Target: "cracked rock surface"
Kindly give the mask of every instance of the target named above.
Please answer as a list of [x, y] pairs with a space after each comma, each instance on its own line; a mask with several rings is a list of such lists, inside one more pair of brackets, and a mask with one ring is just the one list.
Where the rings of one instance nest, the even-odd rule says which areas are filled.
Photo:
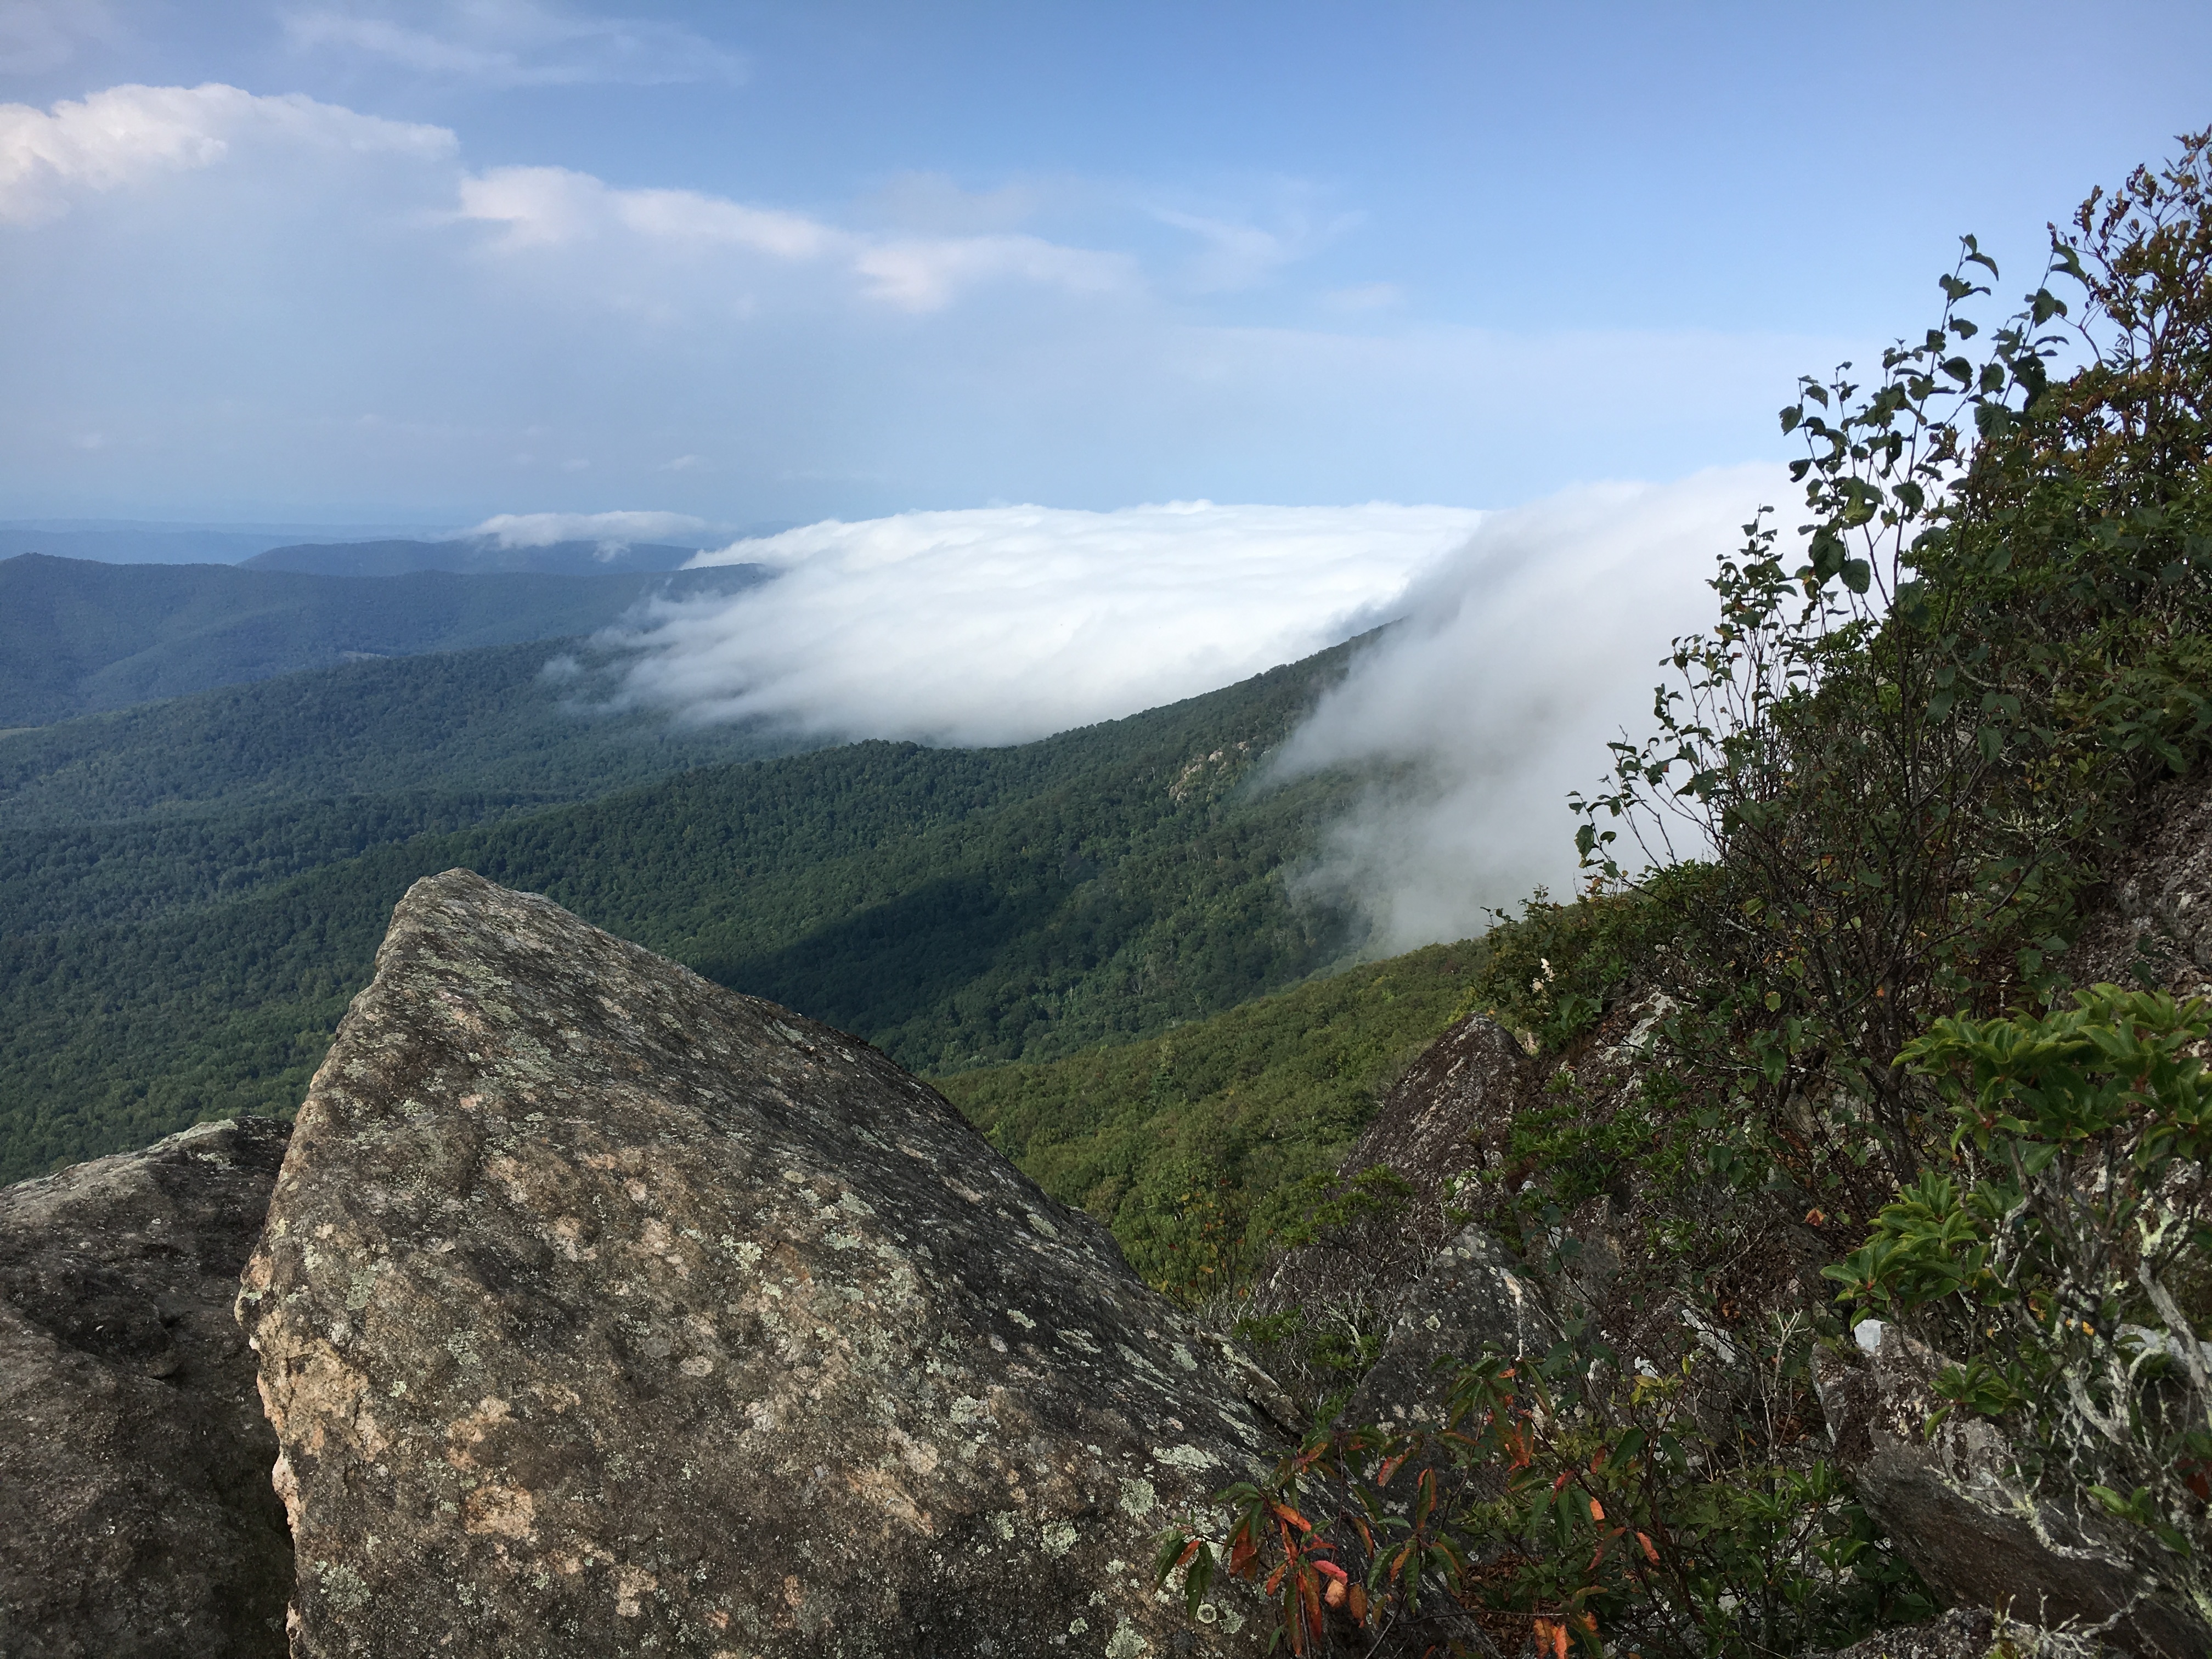
[[283, 1455], [276, 1470], [298, 1543], [293, 1644], [299, 1656], [842, 1655], [1259, 1654], [1266, 1627], [1249, 1601], [1212, 1603], [1197, 1625], [1149, 1583], [1152, 1540], [1164, 1523], [1273, 1457], [1277, 1443], [1246, 1399], [1252, 1382], [1130, 1273], [1103, 1227], [1045, 1199], [933, 1091], [852, 1037], [708, 982], [535, 898], [454, 870], [412, 888], [303, 1108], [239, 1303]]
[[1934, 1386], [1946, 1363], [1941, 1355], [1892, 1326], [1879, 1326], [1851, 1352], [1816, 1351], [1814, 1377], [1838, 1465], [1851, 1475], [1859, 1498], [1931, 1588], [1948, 1601], [1971, 1607], [2000, 1607], [2036, 1625], [2096, 1626], [2124, 1651], [2148, 1659], [2193, 1659], [2212, 1650], [2212, 1635], [2188, 1607], [2146, 1592], [2096, 1515], [2065, 1512], [2030, 1492], [2002, 1429], [1983, 1419], [1953, 1413], [1931, 1433], [1927, 1425], [1944, 1402]]
[[283, 1512], [268, 1483], [277, 1445], [254, 1397], [255, 1360], [230, 1315], [239, 1273], [258, 1232], [288, 1133], [283, 1122], [252, 1119], [197, 1126], [141, 1152], [105, 1158], [0, 1190], [0, 1651], [13, 1659], [276, 1658], [284, 1653], [283, 1613], [294, 1573]]

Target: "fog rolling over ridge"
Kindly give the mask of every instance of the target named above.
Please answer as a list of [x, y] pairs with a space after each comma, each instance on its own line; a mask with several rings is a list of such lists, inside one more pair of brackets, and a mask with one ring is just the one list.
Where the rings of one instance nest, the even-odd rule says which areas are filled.
[[1576, 878], [1570, 791], [1592, 793], [1609, 769], [1608, 739], [1642, 735], [1670, 641], [1712, 621], [1714, 560], [1741, 544], [1741, 526], [1785, 483], [1772, 468], [1748, 466], [1705, 471], [1674, 483], [1594, 485], [1488, 517], [1462, 544], [1421, 574], [1403, 598], [1401, 623], [1366, 648], [1279, 754], [1274, 771], [1284, 777], [1335, 764], [1382, 765], [1390, 781], [1370, 787], [1354, 811], [1325, 830], [1318, 860], [1293, 878], [1297, 890], [1351, 906], [1369, 924], [1370, 951], [1384, 955], [1483, 932], [1486, 910], [1515, 904], [1540, 882], [1560, 892]]
[[1326, 829], [1317, 860], [1293, 878], [1300, 890], [1352, 908], [1369, 925], [1370, 948], [1395, 951], [1481, 932], [1484, 909], [1571, 879], [1575, 864], [1565, 794], [1600, 777], [1608, 738], [1646, 708], [1668, 642], [1708, 619], [1711, 566], [1783, 481], [1766, 467], [1710, 471], [1668, 485], [1599, 484], [1498, 514], [1435, 507], [1285, 507], [1178, 502], [1099, 513], [1006, 506], [810, 526], [699, 556], [693, 566], [757, 562], [781, 574], [740, 597], [659, 603], [643, 626], [601, 638], [632, 655], [620, 700], [699, 722], [759, 717], [810, 734], [980, 746], [1021, 742], [1198, 695], [1394, 620], [1277, 757], [1277, 777], [1342, 764], [1385, 772], [1351, 817]]

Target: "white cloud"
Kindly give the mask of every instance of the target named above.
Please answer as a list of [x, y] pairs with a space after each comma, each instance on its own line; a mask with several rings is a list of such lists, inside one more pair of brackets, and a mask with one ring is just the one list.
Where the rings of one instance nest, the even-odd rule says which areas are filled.
[[823, 522], [699, 556], [694, 566], [753, 561], [782, 567], [779, 580], [738, 597], [666, 605], [627, 646], [641, 653], [626, 678], [629, 697], [704, 720], [762, 716], [810, 732], [974, 744], [1018, 742], [1193, 696], [1315, 651], [1382, 618], [1414, 573], [1467, 537], [1482, 515], [1466, 509], [1376, 504], [1342, 507], [1224, 507], [1196, 501], [1097, 513], [1022, 507], [913, 514], [856, 523]]
[[444, 157], [456, 147], [453, 133], [442, 128], [386, 120], [295, 94], [262, 97], [226, 85], [209, 84], [191, 88], [123, 85], [55, 105], [49, 112], [21, 104], [0, 105], [0, 221], [33, 225], [62, 216], [81, 192], [112, 192], [170, 175], [211, 167], [231, 155], [234, 145], [362, 153], [386, 152], [419, 159]]
[[881, 239], [850, 232], [799, 213], [757, 207], [692, 191], [615, 188], [590, 175], [557, 167], [516, 166], [463, 177], [458, 218], [501, 226], [496, 248], [514, 254], [595, 242], [672, 252], [728, 248], [787, 263], [835, 258], [862, 279], [866, 295], [907, 311], [941, 310], [965, 289], [995, 281], [1024, 281], [1078, 295], [1102, 293], [1135, 285], [1135, 265], [1122, 255], [1067, 247], [1022, 234]]
[[323, 6], [291, 11], [283, 17], [285, 33], [295, 50], [345, 52], [383, 60], [422, 75], [503, 88], [599, 83], [657, 84], [744, 79], [745, 59], [680, 25], [648, 19], [599, 16], [533, 0], [451, 0], [427, 5]]
[[[1098, 505], [1201, 495], [1249, 501], [1510, 499], [1607, 469], [1666, 473], [1773, 447], [1771, 410], [1800, 367], [1853, 356], [1849, 343], [1675, 331], [1516, 334], [1395, 318], [1349, 328], [1243, 326], [1236, 302], [1177, 299], [1181, 247], [1131, 216], [1132, 194], [1053, 184], [1052, 229], [930, 228], [812, 204], [614, 184], [563, 167], [474, 167], [449, 131], [232, 88], [119, 88], [46, 109], [0, 109], [0, 255], [8, 273], [0, 343], [17, 397], [0, 401], [0, 484], [27, 510], [87, 511], [126, 498], [223, 511], [279, 498], [398, 502], [459, 524], [482, 515], [486, 478], [541, 478], [534, 508], [591, 510], [612, 499], [651, 500], [720, 522], [797, 522], [1004, 499]], [[996, 209], [951, 201], [940, 222], [986, 227]], [[1256, 218], [1275, 228], [1304, 209], [1295, 199]], [[98, 452], [69, 441], [86, 431], [106, 435]]]
[[713, 528], [706, 520], [682, 514], [665, 511], [611, 511], [589, 514], [550, 512], [497, 514], [457, 535], [486, 538], [506, 549], [547, 547], [562, 542], [596, 541], [610, 551], [632, 544], [693, 540]]
[[639, 238], [665, 242], [733, 246], [787, 259], [812, 258], [850, 243], [842, 234], [801, 215], [756, 208], [694, 191], [661, 189], [618, 190], [588, 174], [559, 167], [513, 166], [464, 176], [460, 183], [459, 217], [503, 226], [500, 246], [511, 250], [556, 246], [627, 233]]
[[1279, 757], [1285, 776], [1333, 766], [1382, 764], [1390, 778], [1328, 834], [1322, 855], [1301, 881], [1304, 890], [1352, 906], [1370, 926], [1374, 947], [1389, 953], [1483, 932], [1486, 908], [1511, 906], [1540, 882], [1565, 891], [1577, 873], [1569, 791], [1591, 792], [1609, 769], [1606, 744], [1650, 709], [1651, 688], [1669, 677], [1658, 665], [1674, 638], [1710, 623], [1713, 560], [1741, 543], [1741, 527], [1759, 504], [1781, 501], [1787, 481], [1769, 467], [1705, 471], [1677, 483], [1593, 485], [1487, 518], [1462, 548], [1425, 575], [1406, 598], [1406, 620], [1362, 655]]
[[1024, 234], [988, 235], [891, 241], [861, 249], [854, 263], [874, 296], [908, 311], [923, 312], [943, 308], [963, 289], [998, 280], [1022, 280], [1079, 295], [1107, 293], [1136, 286], [1135, 264], [1124, 256], [1060, 246]]

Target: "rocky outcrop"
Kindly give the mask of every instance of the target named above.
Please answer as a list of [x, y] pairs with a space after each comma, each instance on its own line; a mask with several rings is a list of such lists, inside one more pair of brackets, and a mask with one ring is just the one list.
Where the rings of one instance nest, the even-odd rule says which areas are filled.
[[1361, 1380], [1343, 1414], [1351, 1424], [1440, 1424], [1451, 1361], [1473, 1362], [1492, 1349], [1512, 1358], [1547, 1351], [1558, 1330], [1543, 1290], [1504, 1246], [1477, 1225], [1468, 1225], [1437, 1252], [1387, 1328], [1379, 1358]]
[[283, 1510], [268, 1483], [278, 1446], [254, 1395], [255, 1360], [230, 1314], [240, 1270], [253, 1246], [285, 1145], [286, 1126], [264, 1119], [200, 1125], [137, 1153], [106, 1158], [0, 1191], [0, 1650], [14, 1659], [183, 1659], [184, 1656], [281, 1656], [293, 1558]]
[[2212, 995], [2212, 794], [2200, 780], [2178, 780], [2151, 793], [2142, 810], [2142, 824], [2112, 866], [2064, 964], [2077, 983], [2112, 982], [2131, 987], [2148, 982], [2180, 996]]
[[1326, 1297], [1368, 1299], [1393, 1314], [1443, 1247], [1464, 1224], [1449, 1213], [1459, 1185], [1500, 1167], [1504, 1135], [1516, 1113], [1525, 1108], [1532, 1083], [1529, 1061], [1513, 1036], [1486, 1015], [1473, 1014], [1456, 1023], [1423, 1053], [1389, 1092], [1339, 1169], [1346, 1183], [1372, 1170], [1390, 1176], [1377, 1204], [1279, 1260], [1258, 1299], [1261, 1306], [1310, 1304]]
[[1250, 1603], [1216, 1601], [1196, 1627], [1149, 1583], [1150, 1547], [1162, 1524], [1271, 1455], [1275, 1444], [1246, 1395], [1265, 1392], [1131, 1275], [1102, 1227], [1051, 1202], [987, 1146], [941, 1097], [853, 1038], [703, 981], [535, 899], [452, 871], [411, 890], [304, 1106], [240, 1301], [283, 1455], [276, 1470], [297, 1541], [295, 1655], [980, 1655], [1259, 1653], [1267, 1635]]
[[[1510, 1346], [1512, 1327], [1485, 1323], [1488, 1292], [1462, 1272], [1446, 1275], [1407, 1331], [1398, 1331], [1428, 1273], [1465, 1229], [1466, 1217], [1455, 1210], [1474, 1182], [1501, 1167], [1506, 1131], [1526, 1101], [1531, 1081], [1528, 1059], [1512, 1036], [1487, 1016], [1474, 1014], [1458, 1021], [1423, 1053], [1382, 1102], [1372, 1121], [1339, 1167], [1339, 1193], [1350, 1197], [1347, 1216], [1274, 1259], [1246, 1310], [1258, 1321], [1289, 1315], [1296, 1327], [1261, 1349], [1263, 1359], [1310, 1405], [1340, 1386], [1341, 1376], [1315, 1365], [1316, 1340], [1351, 1346], [1404, 1338], [1407, 1364], [1423, 1370], [1421, 1400], [1433, 1393], [1414, 1346], [1433, 1359], [1442, 1329], [1476, 1345], [1463, 1356], [1471, 1358], [1490, 1342]], [[1475, 1285], [1476, 1300], [1462, 1309], [1449, 1305], [1455, 1289]], [[1412, 1398], [1394, 1402], [1403, 1413], [1417, 1404]]]
[[1850, 1474], [1860, 1500], [1931, 1588], [1948, 1601], [2001, 1610], [2038, 1625], [2094, 1628], [2113, 1647], [2148, 1658], [2195, 1659], [2212, 1650], [2212, 1633], [2185, 1607], [2154, 1595], [2092, 1516], [2067, 1513], [2037, 1498], [2019, 1478], [2011, 1447], [1999, 1426], [1963, 1413], [1952, 1413], [1931, 1435], [1925, 1427], [1943, 1402], [1933, 1389], [1942, 1358], [1894, 1328], [1868, 1322], [1852, 1353], [1820, 1352], [1815, 1379], [1838, 1465]]

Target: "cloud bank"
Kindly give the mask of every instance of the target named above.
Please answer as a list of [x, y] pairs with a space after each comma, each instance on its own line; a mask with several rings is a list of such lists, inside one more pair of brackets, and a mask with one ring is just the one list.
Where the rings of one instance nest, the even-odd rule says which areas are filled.
[[1483, 516], [1468, 509], [1389, 505], [1296, 508], [1185, 501], [1099, 513], [1018, 506], [908, 514], [854, 523], [827, 521], [698, 556], [693, 566], [757, 562], [781, 568], [779, 579], [737, 598], [664, 605], [628, 645], [641, 654], [627, 673], [628, 696], [700, 720], [761, 718], [817, 734], [982, 745], [1020, 742], [1194, 696], [1320, 649], [1385, 617], [1417, 572], [1468, 537]]
[[1611, 759], [1605, 744], [1626, 730], [1638, 737], [1671, 640], [1710, 623], [1714, 597], [1705, 586], [1717, 556], [1741, 544], [1741, 526], [1760, 504], [1779, 501], [1785, 481], [1771, 468], [1743, 467], [1705, 471], [1675, 483], [1595, 485], [1487, 517], [1462, 546], [1425, 574], [1404, 598], [1405, 621], [1364, 653], [1277, 757], [1280, 776], [1338, 766], [1375, 768], [1390, 781], [1373, 785], [1356, 811], [1327, 831], [1319, 859], [1295, 884], [1314, 897], [1347, 905], [1368, 923], [1370, 947], [1382, 955], [1482, 933], [1488, 910], [1514, 905], [1540, 882], [1564, 892], [1577, 873], [1567, 793], [1601, 782]]
[[1571, 888], [1576, 863], [1565, 797], [1606, 773], [1608, 740], [1639, 725], [1672, 639], [1711, 620], [1712, 564], [1786, 482], [1774, 468], [1711, 470], [1674, 483], [1589, 485], [1507, 512], [1393, 506], [1302, 508], [1181, 502], [1099, 514], [1018, 506], [819, 524], [698, 556], [693, 566], [751, 561], [781, 568], [777, 580], [734, 598], [661, 605], [643, 628], [613, 642], [630, 650], [626, 699], [703, 720], [760, 717], [823, 737], [894, 737], [957, 745], [1016, 743], [1205, 692], [1395, 618], [1274, 757], [1274, 780], [1348, 767], [1373, 779], [1353, 811], [1325, 830], [1295, 889], [1361, 918], [1370, 949], [1387, 953], [1473, 934], [1540, 884]]

